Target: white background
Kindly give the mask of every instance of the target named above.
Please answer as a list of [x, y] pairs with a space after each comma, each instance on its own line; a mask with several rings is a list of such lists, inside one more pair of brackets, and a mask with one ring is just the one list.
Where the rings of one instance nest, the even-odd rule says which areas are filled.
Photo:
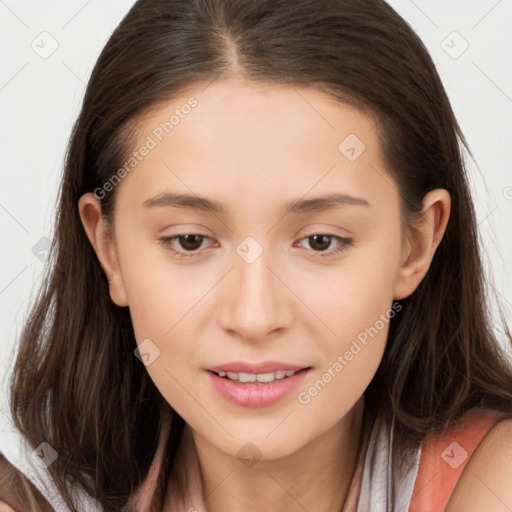
[[[43, 269], [43, 262], [31, 251], [42, 237], [51, 237], [54, 209], [62, 168], [65, 148], [91, 70], [102, 48], [113, 30], [132, 5], [133, 0], [99, 1], [30, 1], [0, 0], [0, 145], [0, 315], [2, 336], [0, 342], [0, 404], [3, 399], [12, 362], [10, 358], [25, 315]], [[512, 218], [512, 36], [512, 0], [393, 0], [389, 2], [416, 30], [431, 53], [478, 166], [471, 163], [470, 170], [487, 267], [492, 282], [510, 320], [512, 297], [512, 243], [509, 235]], [[50, 56], [37, 54], [51, 51], [53, 46], [59, 45]]]

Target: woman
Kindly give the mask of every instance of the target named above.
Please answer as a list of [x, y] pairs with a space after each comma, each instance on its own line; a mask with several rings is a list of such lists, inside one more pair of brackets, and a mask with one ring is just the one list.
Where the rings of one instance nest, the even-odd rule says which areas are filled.
[[512, 453], [512, 372], [495, 338], [487, 312], [473, 206], [461, 156], [464, 139], [431, 59], [412, 29], [383, 1], [141, 1], [136, 3], [108, 41], [94, 69], [69, 146], [58, 211], [52, 269], [21, 339], [11, 392], [14, 428], [9, 442], [3, 441], [5, 489], [0, 496], [13, 509], [31, 506], [61, 510], [314, 510], [320, 512], [338, 510], [484, 510], [492, 502], [512, 504], [507, 463]]

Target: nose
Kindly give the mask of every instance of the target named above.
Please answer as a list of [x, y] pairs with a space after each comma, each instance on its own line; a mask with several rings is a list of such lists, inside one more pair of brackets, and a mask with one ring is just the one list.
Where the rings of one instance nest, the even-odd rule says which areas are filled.
[[247, 341], [256, 342], [264, 341], [271, 335], [284, 330], [291, 325], [293, 313], [293, 295], [283, 282], [286, 282], [285, 276], [281, 276], [275, 261], [271, 261], [271, 251], [264, 250], [262, 254], [254, 261], [248, 262], [235, 253], [233, 263], [234, 269], [226, 276], [227, 282], [223, 292], [220, 319], [221, 327], [229, 333]]

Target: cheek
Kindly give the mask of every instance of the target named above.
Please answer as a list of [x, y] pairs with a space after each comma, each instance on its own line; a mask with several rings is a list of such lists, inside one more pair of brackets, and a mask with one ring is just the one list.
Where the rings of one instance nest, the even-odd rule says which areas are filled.
[[130, 244], [127, 248], [122, 261], [123, 278], [126, 290], [134, 332], [137, 343], [150, 348], [151, 360], [146, 369], [155, 385], [170, 405], [181, 415], [188, 418], [193, 411], [195, 402], [190, 400], [190, 393], [195, 396], [195, 381], [191, 377], [191, 367], [196, 371], [199, 365], [198, 356], [198, 347], [191, 341], [195, 338], [194, 325], [201, 311], [202, 303], [201, 298], [205, 296], [213, 283], [208, 284], [204, 278], [197, 278], [183, 266], [174, 266], [169, 260], [164, 249], [154, 247], [149, 248]]
[[[323, 417], [323, 424], [333, 424], [353, 407], [370, 383], [380, 364], [386, 345], [390, 321], [400, 312], [393, 308], [392, 291], [392, 279], [386, 276], [382, 268], [376, 267], [359, 272], [353, 267], [343, 280], [341, 274], [339, 283], [326, 286], [323, 294], [318, 293], [319, 311], [322, 311], [322, 318], [332, 332], [316, 337], [316, 348], [322, 356], [321, 363], [297, 392], [296, 399], [303, 413], [313, 418]], [[313, 426], [319, 433], [322, 425]]]
[[[306, 384], [315, 386], [309, 390], [302, 388], [305, 393], [303, 403], [315, 402], [325, 404], [332, 400], [338, 403], [345, 400], [349, 404], [360, 396], [371, 380], [379, 365], [386, 345], [390, 322], [399, 312], [400, 306], [393, 307], [393, 287], [399, 261], [399, 244], [389, 243], [390, 238], [383, 237], [379, 243], [373, 243], [361, 248], [356, 257], [346, 259], [344, 263], [334, 269], [329, 273], [319, 274], [304, 291], [309, 298], [311, 306], [322, 320], [325, 328], [321, 337], [312, 333], [319, 351], [322, 355], [322, 366], [314, 376], [315, 381]], [[316, 400], [321, 391], [323, 398]]]
[[[372, 286], [372, 282], [361, 280], [355, 284], [348, 285], [340, 292], [329, 294], [330, 301], [327, 301], [324, 295], [322, 309], [324, 322], [328, 325], [330, 333], [317, 340], [317, 347], [323, 355], [323, 365], [326, 369], [331, 367], [341, 359], [345, 376], [352, 382], [360, 381], [368, 383], [378, 367], [386, 344], [390, 318], [394, 316], [391, 294], [377, 289]], [[337, 364], [338, 374], [342, 371]], [[350, 365], [350, 371], [346, 370]]]
[[[304, 291], [310, 302], [328, 327], [331, 334], [329, 344], [331, 348], [330, 352], [343, 349], [345, 344], [355, 338], [362, 332], [378, 323], [379, 331], [383, 327], [379, 321], [392, 305], [394, 282], [397, 274], [399, 251], [389, 246], [386, 250], [384, 241], [381, 248], [377, 248], [373, 243], [361, 249], [354, 257], [350, 257], [328, 272], [318, 273], [314, 279], [309, 279], [309, 285]], [[328, 336], [324, 339], [329, 340]]]
[[187, 311], [195, 305], [207, 291], [207, 284], [203, 278], [198, 278], [197, 272], [184, 265], [177, 265], [173, 264], [169, 254], [164, 248], [152, 241], [138, 241], [141, 237], [131, 233], [128, 229], [122, 238], [118, 241], [120, 265], [134, 329], [137, 341], [147, 338], [163, 340], [170, 337], [176, 325], [186, 323]]

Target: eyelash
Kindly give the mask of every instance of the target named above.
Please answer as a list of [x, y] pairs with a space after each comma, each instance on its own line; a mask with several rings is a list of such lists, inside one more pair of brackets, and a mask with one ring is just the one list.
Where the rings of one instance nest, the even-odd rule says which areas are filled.
[[[170, 245], [173, 240], [190, 235], [202, 237], [201, 244], [204, 239], [210, 239], [208, 236], [195, 233], [185, 233], [183, 234], [176, 235], [169, 237], [164, 237], [157, 239], [167, 251], [168, 249], [175, 256], [179, 258], [188, 258], [198, 256], [205, 250], [203, 249], [197, 249], [193, 251], [179, 251]], [[353, 239], [349, 238], [341, 237], [337, 235], [326, 233], [315, 233], [302, 238], [299, 241], [310, 238], [317, 235], [323, 235], [335, 240], [339, 243], [338, 247], [334, 250], [328, 251], [312, 251], [322, 257], [330, 257], [345, 251], [348, 247], [353, 245]]]

